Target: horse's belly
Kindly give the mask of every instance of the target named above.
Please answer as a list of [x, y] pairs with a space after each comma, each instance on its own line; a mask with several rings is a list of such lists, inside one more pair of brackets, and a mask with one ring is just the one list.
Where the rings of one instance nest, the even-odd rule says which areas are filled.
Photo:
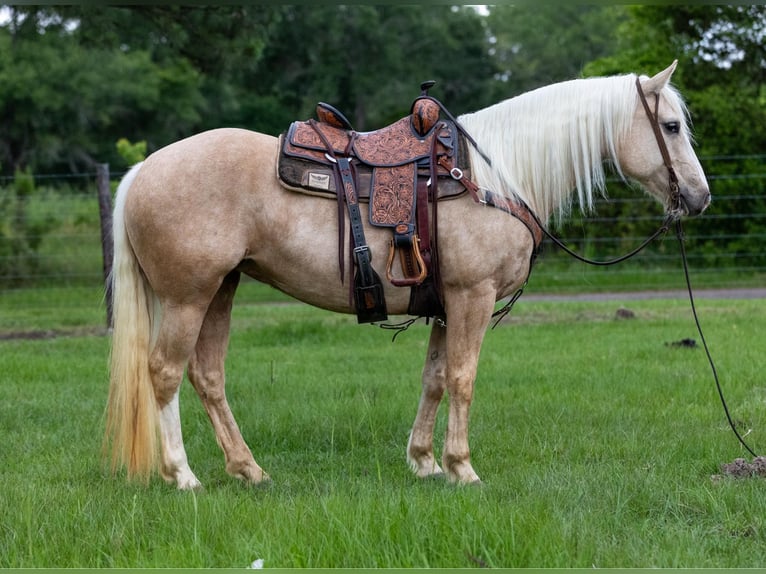
[[[337, 226], [317, 225], [313, 237], [302, 237], [305, 226], [299, 230], [288, 227], [281, 238], [275, 238], [270, 244], [270, 248], [260, 250], [240, 263], [238, 270], [287, 294], [308, 304], [332, 311], [346, 313], [356, 313], [352, 300], [352, 288], [355, 270], [350, 258], [347, 241], [344, 250], [344, 270], [342, 279], [340, 270]], [[409, 288], [395, 287], [385, 279], [385, 266], [388, 246], [376, 240], [370, 243], [374, 266], [382, 281], [389, 314], [406, 314], [410, 292]], [[374, 229], [369, 235], [377, 236]]]

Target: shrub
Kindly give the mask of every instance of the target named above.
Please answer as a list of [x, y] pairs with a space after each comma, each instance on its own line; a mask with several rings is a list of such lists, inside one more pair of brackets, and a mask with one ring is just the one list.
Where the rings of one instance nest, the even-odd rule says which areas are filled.
[[35, 215], [31, 207], [32, 200], [39, 194], [31, 169], [16, 169], [12, 184], [0, 189], [0, 281], [9, 286], [17, 286], [23, 284], [40, 269], [39, 251], [43, 238], [57, 226], [58, 222], [54, 214], [49, 211]]

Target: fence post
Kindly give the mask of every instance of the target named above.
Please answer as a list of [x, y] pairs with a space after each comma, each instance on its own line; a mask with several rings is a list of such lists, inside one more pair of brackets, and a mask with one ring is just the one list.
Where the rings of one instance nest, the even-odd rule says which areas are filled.
[[111, 283], [109, 279], [112, 270], [113, 250], [112, 217], [112, 208], [109, 163], [97, 164], [96, 180], [98, 196], [101, 227], [101, 237], [103, 261], [103, 272], [106, 292], [105, 297], [107, 313], [107, 327], [111, 329], [113, 325], [113, 307]]

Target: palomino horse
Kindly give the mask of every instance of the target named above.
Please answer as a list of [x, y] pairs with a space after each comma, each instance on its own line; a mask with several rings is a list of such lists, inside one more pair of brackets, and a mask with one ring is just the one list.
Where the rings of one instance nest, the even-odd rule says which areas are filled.
[[[354, 313], [347, 286], [342, 285], [338, 270], [338, 211], [334, 202], [285, 190], [276, 179], [277, 138], [240, 129], [217, 129], [182, 140], [156, 152], [128, 173], [119, 186], [114, 215], [114, 326], [105, 446], [112, 448], [112, 469], [125, 465], [129, 477], [148, 478], [158, 467], [163, 478], [184, 490], [201, 486], [187, 462], [180, 425], [179, 390], [185, 369], [208, 414], [225, 457], [227, 473], [256, 484], [268, 478], [251, 454], [231, 413], [224, 391], [224, 361], [228, 343], [231, 307], [241, 272], [266, 283], [306, 303], [337, 312]], [[576, 80], [545, 87], [458, 118], [491, 160], [491, 166], [471, 148], [472, 179], [480, 191], [522, 198], [542, 221], [566, 215], [576, 194], [582, 210], [591, 207], [594, 193], [604, 192], [606, 164], [643, 187], [675, 217], [699, 215], [710, 203], [709, 187], [690, 143], [686, 109], [678, 93], [668, 84], [676, 63], [652, 78], [632, 75]], [[439, 263], [446, 322], [434, 321], [422, 376], [422, 394], [407, 448], [407, 460], [418, 478], [444, 473], [451, 482], [470, 483], [479, 480], [469, 457], [468, 418], [481, 343], [497, 301], [516, 292], [528, 277], [534, 244], [527, 226], [504, 211], [476, 202], [468, 195], [441, 203], [438, 211]], [[449, 396], [448, 422], [440, 467], [433, 452], [435, 414], [446, 389]], [[406, 314], [410, 290], [385, 283], [384, 290], [389, 314]], [[386, 229], [364, 226], [371, 253], [386, 253], [391, 235]], [[678, 180], [672, 194], [659, 140], [664, 141]], [[640, 98], [638, 86], [657, 113], [656, 131]], [[385, 262], [375, 261], [378, 273]]]

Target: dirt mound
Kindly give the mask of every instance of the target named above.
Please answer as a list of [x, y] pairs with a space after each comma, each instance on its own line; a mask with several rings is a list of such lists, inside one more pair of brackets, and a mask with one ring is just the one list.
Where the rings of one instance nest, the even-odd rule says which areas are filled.
[[736, 458], [733, 462], [721, 464], [720, 468], [724, 476], [729, 476], [737, 478], [766, 477], [766, 457], [762, 456], [758, 456], [750, 463], [742, 458]]

